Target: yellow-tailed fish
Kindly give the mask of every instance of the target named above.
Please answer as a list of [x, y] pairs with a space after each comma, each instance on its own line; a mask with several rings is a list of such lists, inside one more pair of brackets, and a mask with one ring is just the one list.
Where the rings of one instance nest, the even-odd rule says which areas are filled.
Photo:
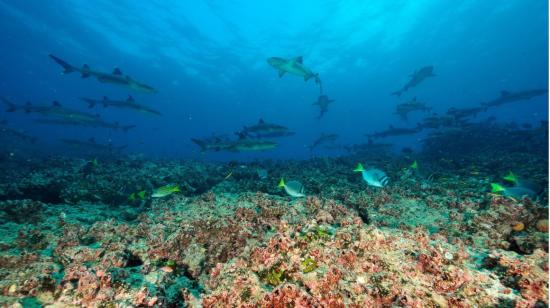
[[180, 191], [179, 185], [175, 184], [169, 184], [164, 186], [154, 189], [152, 194], [151, 197], [156, 198], [160, 198], [168, 196], [176, 192]]

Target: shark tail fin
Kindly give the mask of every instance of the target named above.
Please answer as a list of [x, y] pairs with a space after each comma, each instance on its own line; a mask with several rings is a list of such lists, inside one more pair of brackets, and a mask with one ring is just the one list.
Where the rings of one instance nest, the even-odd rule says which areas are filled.
[[201, 153], [202, 152], [206, 151], [206, 143], [203, 141], [198, 139], [192, 138], [191, 137], [191, 141], [198, 145], [201, 149]]
[[0, 99], [7, 105], [6, 112], [13, 112], [17, 110], [17, 106], [12, 102], [3, 97]]
[[71, 73], [76, 71], [76, 70], [73, 66], [61, 59], [51, 54], [48, 56], [55, 61], [58, 64], [63, 67], [64, 71], [62, 72], [65, 74]]

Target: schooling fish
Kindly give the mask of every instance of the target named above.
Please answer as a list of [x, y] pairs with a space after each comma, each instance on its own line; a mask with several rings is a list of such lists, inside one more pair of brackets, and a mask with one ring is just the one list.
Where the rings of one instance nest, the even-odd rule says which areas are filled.
[[293, 197], [297, 198], [306, 196], [304, 187], [300, 182], [296, 181], [290, 181], [287, 183], [284, 182], [284, 179], [281, 179], [278, 185], [278, 187], [283, 188], [287, 194]]
[[389, 179], [384, 171], [374, 168], [370, 168], [367, 170], [365, 170], [362, 164], [358, 163], [357, 167], [352, 171], [357, 172], [361, 172], [364, 180], [369, 186], [379, 187], [383, 187], [387, 185], [389, 181]]

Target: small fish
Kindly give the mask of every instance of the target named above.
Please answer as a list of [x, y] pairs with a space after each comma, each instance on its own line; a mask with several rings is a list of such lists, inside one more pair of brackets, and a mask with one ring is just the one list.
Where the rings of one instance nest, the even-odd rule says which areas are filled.
[[499, 184], [495, 183], [491, 183], [491, 192], [497, 194], [501, 194], [506, 197], [510, 197], [518, 199], [524, 198], [522, 197], [527, 196], [532, 199], [536, 199], [537, 197], [537, 193], [533, 190], [529, 188], [523, 186], [505, 187]]
[[300, 182], [296, 181], [290, 181], [287, 183], [284, 182], [284, 179], [281, 178], [280, 183], [279, 181], [278, 187], [283, 188], [287, 194], [293, 197], [297, 198], [301, 197], [305, 197], [305, 190], [303, 186]]
[[369, 186], [379, 187], [383, 187], [387, 185], [389, 181], [389, 179], [386, 174], [386, 173], [381, 170], [374, 168], [370, 168], [367, 170], [365, 170], [362, 164], [360, 162], [353, 171], [356, 172], [361, 172], [364, 180]]
[[410, 165], [410, 168], [416, 170], [418, 168], [418, 164], [416, 160]]
[[230, 178], [232, 176], [233, 172], [234, 171], [230, 171], [224, 178], [224, 180], [226, 180]]
[[509, 171], [509, 173], [505, 176], [502, 178], [506, 181], [511, 182], [515, 184], [519, 183], [518, 182], [518, 179], [516, 175], [511, 171]]
[[179, 185], [175, 184], [170, 184], [154, 189], [152, 194], [151, 197], [156, 198], [160, 198], [168, 196], [176, 192], [180, 192], [180, 190]]
[[129, 201], [136, 201], [138, 199], [143, 200], [145, 197], [146, 192], [147, 191], [143, 190], [138, 192], [133, 192], [128, 198]]

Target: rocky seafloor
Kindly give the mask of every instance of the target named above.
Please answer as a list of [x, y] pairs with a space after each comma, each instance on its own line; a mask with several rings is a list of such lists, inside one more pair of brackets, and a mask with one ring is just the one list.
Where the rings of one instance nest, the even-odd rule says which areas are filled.
[[[463, 307], [548, 307], [548, 190], [544, 189], [537, 200], [507, 198], [490, 192], [490, 182], [500, 182], [508, 170], [537, 181], [544, 187], [548, 186], [546, 157], [518, 153], [507, 157], [484, 157], [458, 161], [409, 156], [320, 158], [303, 161], [271, 161], [240, 163], [209, 163], [193, 161], [150, 161], [136, 157], [99, 160], [97, 165], [83, 160], [64, 158], [25, 160], [11, 158], [0, 161], [0, 305], [7, 307]], [[368, 187], [359, 174], [351, 172], [358, 161], [383, 168], [392, 181], [384, 188]], [[163, 198], [128, 200], [130, 193], [155, 188], [170, 183], [179, 183], [182, 191]], [[291, 198], [276, 186], [281, 177], [300, 181], [306, 189], [306, 198]], [[414, 158], [418, 161], [418, 170], [409, 167]]]

